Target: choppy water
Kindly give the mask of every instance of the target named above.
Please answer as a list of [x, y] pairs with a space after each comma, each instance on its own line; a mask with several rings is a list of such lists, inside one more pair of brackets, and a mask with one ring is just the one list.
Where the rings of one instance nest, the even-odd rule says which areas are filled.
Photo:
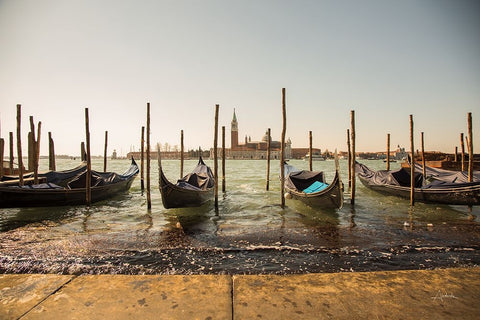
[[[272, 161], [270, 191], [265, 191], [266, 161], [246, 160], [227, 160], [227, 192], [219, 195], [219, 211], [215, 212], [213, 202], [198, 208], [167, 210], [163, 208], [157, 184], [158, 178], [157, 163], [152, 161], [152, 211], [147, 211], [146, 198], [140, 189], [140, 176], [134, 183], [129, 193], [91, 206], [44, 208], [0, 209], [0, 272], [83, 274], [88, 273], [163, 274], [199, 274], [210, 273], [249, 274], [272, 273], [276, 274], [351, 271], [412, 269], [480, 265], [480, 226], [478, 219], [480, 208], [474, 207], [471, 216], [467, 207], [459, 206], [429, 205], [417, 203], [413, 210], [409, 210], [409, 201], [378, 194], [365, 188], [358, 182], [354, 209], [350, 205], [347, 176], [346, 161], [341, 161], [342, 175], [346, 188], [345, 206], [340, 210], [314, 210], [292, 200], [287, 200], [285, 209], [280, 208], [280, 186], [277, 176], [279, 161]], [[173, 181], [179, 177], [179, 161], [167, 160], [163, 162], [167, 176]], [[325, 170], [329, 182], [334, 176], [334, 161], [314, 162], [314, 170]], [[129, 160], [109, 161], [108, 171], [123, 172], [129, 165]], [[59, 170], [75, 167], [79, 161], [61, 160], [56, 163]], [[370, 167], [380, 169], [386, 165], [380, 161], [363, 161]], [[289, 162], [298, 167], [307, 168], [309, 163], [299, 160]], [[96, 159], [92, 166], [97, 170], [103, 169], [103, 160]], [[185, 162], [185, 172], [194, 167], [197, 161], [191, 160]], [[45, 168], [47, 162], [42, 162], [41, 167]], [[212, 167], [213, 161], [205, 161]]]

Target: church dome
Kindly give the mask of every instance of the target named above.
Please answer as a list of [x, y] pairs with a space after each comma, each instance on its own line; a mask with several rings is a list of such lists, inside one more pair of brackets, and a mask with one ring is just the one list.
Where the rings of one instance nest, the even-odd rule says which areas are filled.
[[[266, 132], [262, 139], [263, 142], [268, 142], [268, 131], [266, 131]], [[270, 136], [270, 141], [272, 141], [271, 138]]]

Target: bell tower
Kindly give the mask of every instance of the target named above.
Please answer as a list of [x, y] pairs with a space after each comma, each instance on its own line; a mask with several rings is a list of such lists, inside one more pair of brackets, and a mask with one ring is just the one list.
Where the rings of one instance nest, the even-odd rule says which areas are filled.
[[231, 124], [231, 148], [232, 150], [237, 148], [238, 146], [238, 124], [236, 116], [235, 110], [234, 108], [233, 118]]

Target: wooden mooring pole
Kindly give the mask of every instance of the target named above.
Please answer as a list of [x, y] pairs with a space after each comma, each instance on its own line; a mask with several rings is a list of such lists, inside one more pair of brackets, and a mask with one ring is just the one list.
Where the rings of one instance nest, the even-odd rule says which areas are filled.
[[424, 132], [421, 132], [421, 145], [422, 159], [423, 181], [425, 184], [426, 176], [425, 157], [424, 144]]
[[270, 167], [271, 147], [270, 149], [271, 132], [271, 128], [268, 128], [267, 133], [267, 165], [266, 184], [266, 191], [269, 191], [269, 183]]
[[150, 210], [152, 206], [151, 205], [151, 200], [150, 179], [150, 103], [147, 103], [147, 114], [146, 135], [146, 163], [147, 161], [146, 168], [146, 186], [147, 192], [146, 190], [147, 196], [147, 209]]
[[56, 170], [55, 154], [54, 145], [54, 141], [52, 137], [52, 133], [50, 132], [48, 132], [49, 150], [49, 170], [54, 171]]
[[347, 145], [348, 151], [347, 155], [348, 169], [348, 187], [351, 188], [351, 182], [352, 178], [351, 171], [351, 163], [352, 159], [351, 154], [351, 150], [350, 133], [350, 129], [347, 129]]
[[355, 192], [356, 187], [355, 166], [356, 161], [355, 144], [356, 135], [355, 130], [355, 111], [351, 109], [351, 150], [352, 155], [351, 160], [351, 205], [353, 206], [355, 203]]
[[180, 157], [180, 179], [183, 178], [184, 164], [184, 132], [185, 131], [181, 130], [181, 140]]
[[469, 147], [469, 152], [468, 150], [469, 156], [469, 164], [468, 168], [469, 182], [473, 182], [473, 164], [474, 160], [473, 143], [473, 137], [472, 118], [472, 114], [470, 111], [467, 116], [468, 127]]
[[18, 161], [19, 181], [19, 185], [22, 186], [24, 185], [23, 174], [23, 160], [22, 155], [21, 134], [21, 105], [17, 103], [17, 119], [16, 117], [17, 123], [17, 153]]
[[281, 145], [280, 167], [281, 175], [281, 182], [280, 180], [281, 186], [280, 185], [281, 193], [281, 208], [284, 209], [285, 207], [285, 198], [284, 191], [285, 173], [284, 168], [285, 162], [285, 146], [286, 124], [286, 99], [285, 95], [286, 93], [285, 88], [282, 88], [282, 122]]
[[145, 143], [145, 128], [143, 125], [141, 128], [141, 152], [140, 150], [141, 156], [141, 177], [140, 181], [141, 185], [141, 190], [143, 194], [144, 188], [144, 176], [145, 166], [144, 162], [145, 150], [144, 151]]
[[225, 193], [226, 191], [226, 169], [225, 167], [226, 163], [226, 159], [225, 138], [225, 126], [222, 126], [222, 192]]
[[415, 170], [415, 165], [414, 144], [414, 128], [413, 115], [409, 115], [410, 123], [410, 146], [411, 152], [410, 173], [411, 177], [410, 182], [410, 205], [414, 207], [414, 198], [415, 178], [415, 174], [414, 176]]
[[103, 171], [106, 172], [107, 170], [107, 154], [108, 138], [108, 131], [105, 131], [105, 135], [104, 150], [104, 162]]
[[386, 170], [389, 171], [390, 169], [390, 133], [388, 133], [387, 136], [387, 146], [386, 163]]
[[81, 142], [81, 161], [86, 161], [86, 155], [85, 146], [85, 142]]
[[5, 142], [3, 138], [0, 138], [0, 178], [3, 177], [4, 171], [4, 156]]
[[214, 171], [215, 183], [214, 198], [214, 202], [215, 210], [218, 210], [218, 148], [218, 121], [219, 105], [217, 104], [216, 103], [215, 107], [214, 138]]
[[85, 117], [86, 139], [86, 159], [87, 163], [86, 182], [86, 204], [88, 207], [91, 203], [91, 162], [90, 145], [90, 141], [89, 120], [89, 115], [88, 108], [85, 108]]
[[313, 171], [312, 156], [312, 150], [313, 152], [312, 143], [312, 131], [309, 131], [309, 170], [312, 171]]

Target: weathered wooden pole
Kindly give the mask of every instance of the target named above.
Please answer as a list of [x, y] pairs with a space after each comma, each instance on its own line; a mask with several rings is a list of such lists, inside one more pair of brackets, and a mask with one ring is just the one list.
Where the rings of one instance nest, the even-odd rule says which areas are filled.
[[353, 206], [355, 203], [355, 192], [356, 186], [355, 167], [356, 160], [355, 143], [356, 136], [355, 129], [355, 111], [351, 109], [351, 205]]
[[267, 166], [266, 185], [266, 191], [269, 191], [269, 183], [270, 165], [270, 160], [271, 152], [270, 148], [271, 132], [271, 128], [268, 128], [267, 132]]
[[348, 172], [348, 187], [351, 188], [351, 148], [350, 133], [350, 129], [347, 129], [347, 146], [348, 150], [347, 154]]
[[151, 208], [151, 200], [150, 179], [150, 103], [147, 103], [147, 116], [146, 135], [147, 133], [146, 140], [146, 163], [147, 161], [146, 168], [146, 180], [147, 186], [146, 184], [147, 194], [147, 209], [150, 210]]
[[143, 194], [144, 188], [144, 161], [145, 149], [144, 151], [145, 139], [144, 135], [145, 133], [145, 128], [143, 125], [141, 128], [141, 149], [140, 153], [141, 153], [140, 159], [141, 157], [141, 177], [140, 181], [141, 185], [141, 190]]
[[226, 161], [225, 156], [226, 158], [225, 145], [225, 126], [222, 126], [222, 192], [225, 193], [226, 191], [226, 171], [225, 173], [226, 168], [225, 167]]
[[387, 136], [387, 147], [386, 164], [386, 170], [389, 171], [390, 169], [390, 133], [388, 133]]
[[458, 146], [455, 146], [455, 150], [454, 159], [455, 162], [458, 162]]
[[312, 171], [313, 171], [312, 158], [312, 150], [313, 152], [312, 143], [312, 131], [309, 131], [309, 170]]
[[422, 161], [423, 181], [425, 185], [426, 175], [425, 159], [424, 142], [424, 132], [421, 132], [421, 143]]
[[285, 178], [285, 173], [284, 169], [285, 161], [285, 146], [286, 124], [286, 109], [285, 88], [282, 88], [282, 122], [281, 145], [280, 167], [281, 175], [281, 182], [280, 180], [281, 186], [280, 185], [281, 191], [281, 208], [283, 209], [285, 206], [284, 186]]
[[184, 164], [184, 132], [185, 131], [181, 130], [181, 142], [180, 159], [181, 160], [180, 167], [180, 179], [183, 178]]
[[88, 108], [85, 108], [85, 117], [86, 139], [86, 159], [87, 163], [86, 182], [86, 204], [88, 207], [91, 203], [91, 162], [90, 145], [90, 141], [89, 120], [89, 115]]
[[218, 120], [219, 106], [217, 103], [215, 106], [215, 112], [214, 133], [214, 174], [215, 180], [214, 201], [214, 205], [216, 210], [218, 210], [218, 152], [217, 148], [218, 144]]
[[23, 176], [23, 160], [22, 156], [21, 135], [21, 105], [17, 103], [17, 119], [16, 117], [17, 123], [17, 153], [18, 161], [19, 181], [19, 185], [22, 186], [24, 185]]
[[29, 131], [27, 135], [27, 141], [28, 145], [27, 150], [27, 170], [30, 172], [34, 171], [34, 165], [35, 167], [34, 160], [35, 148], [34, 146], [35, 142], [34, 133], [31, 131]]
[[106, 172], [107, 170], [107, 155], [108, 139], [108, 131], [105, 131], [105, 135], [104, 150], [104, 162], [103, 171]]
[[460, 134], [461, 150], [461, 171], [465, 171], [465, 151], [464, 138], [464, 134], [462, 133]]
[[472, 114], [473, 113], [469, 112], [467, 118], [468, 123], [469, 149], [469, 165], [468, 169], [469, 177], [469, 182], [473, 182], [473, 164], [474, 160], [473, 143], [473, 138], [472, 119]]
[[13, 175], [14, 173], [14, 147], [13, 136], [13, 132], [9, 132], [9, 163], [10, 175]]
[[54, 171], [56, 170], [55, 155], [54, 147], [54, 143], [51, 132], [48, 132], [49, 142], [49, 170]]
[[414, 176], [415, 170], [415, 165], [414, 144], [414, 128], [413, 115], [409, 115], [410, 123], [410, 143], [411, 155], [410, 172], [411, 178], [410, 185], [411, 183], [410, 194], [410, 205], [414, 207], [414, 198], [415, 178], [415, 174]]

